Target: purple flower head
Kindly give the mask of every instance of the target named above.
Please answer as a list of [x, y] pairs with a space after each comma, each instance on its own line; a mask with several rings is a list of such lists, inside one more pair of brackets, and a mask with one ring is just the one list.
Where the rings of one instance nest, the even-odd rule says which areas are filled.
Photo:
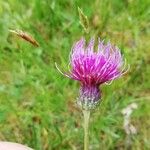
[[99, 88], [100, 85], [104, 83], [108, 83], [121, 76], [125, 73], [125, 62], [122, 57], [120, 50], [116, 47], [112, 45], [108, 42], [109, 43], [105, 44], [99, 39], [97, 49], [99, 50], [95, 51], [94, 50], [94, 38], [92, 38], [87, 46], [86, 46], [84, 37], [83, 39], [82, 37], [78, 42], [75, 43], [70, 54], [70, 60], [71, 70], [67, 73], [62, 73], [66, 76], [72, 79], [80, 81], [81, 85], [80, 92], [78, 99], [78, 104], [84, 109], [93, 109], [99, 102], [101, 98], [101, 92]]

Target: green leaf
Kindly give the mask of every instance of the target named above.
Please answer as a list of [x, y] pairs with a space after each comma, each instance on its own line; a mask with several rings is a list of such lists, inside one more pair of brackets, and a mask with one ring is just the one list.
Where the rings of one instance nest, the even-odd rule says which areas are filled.
[[78, 6], [78, 11], [79, 15], [80, 23], [86, 33], [89, 33], [89, 21], [87, 17], [79, 7]]

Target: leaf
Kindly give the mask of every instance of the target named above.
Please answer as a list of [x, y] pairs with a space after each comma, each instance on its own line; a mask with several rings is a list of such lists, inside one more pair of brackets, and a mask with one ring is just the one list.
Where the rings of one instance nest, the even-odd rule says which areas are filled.
[[78, 6], [78, 10], [80, 21], [81, 26], [83, 27], [86, 33], [89, 33], [89, 21], [86, 15], [85, 16], [83, 12]]

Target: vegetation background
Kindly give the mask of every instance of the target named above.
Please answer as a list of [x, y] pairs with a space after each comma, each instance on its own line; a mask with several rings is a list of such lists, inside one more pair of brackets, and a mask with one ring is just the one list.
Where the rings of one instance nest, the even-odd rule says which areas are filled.
[[[79, 86], [77, 82], [68, 79], [59, 74], [54, 65], [56, 61], [62, 68], [66, 68], [68, 61], [68, 56], [74, 42], [80, 39], [84, 34], [82, 27], [80, 26], [77, 8], [79, 6], [88, 17], [90, 22], [91, 31], [90, 36], [98, 36], [107, 41], [109, 40], [120, 48], [124, 56], [131, 67], [129, 72], [123, 77], [114, 82], [110, 86], [104, 85], [101, 87], [103, 96], [100, 107], [92, 114], [90, 132], [90, 150], [122, 150], [127, 149], [126, 142], [127, 136], [123, 127], [123, 116], [121, 112], [123, 108], [134, 102], [139, 106], [133, 113], [131, 117], [131, 122], [137, 129], [137, 133], [131, 137], [131, 144], [129, 149], [134, 150], [150, 150], [150, 78], [150, 0], [86, 0], [88, 1], [80, 0], [1, 0], [0, 3], [0, 140], [6, 140], [26, 144], [36, 150], [79, 150], [83, 149], [82, 112], [75, 106], [75, 100], [78, 94]], [[10, 33], [8, 29], [19, 29], [29, 32], [39, 42], [40, 47], [35, 47]]]

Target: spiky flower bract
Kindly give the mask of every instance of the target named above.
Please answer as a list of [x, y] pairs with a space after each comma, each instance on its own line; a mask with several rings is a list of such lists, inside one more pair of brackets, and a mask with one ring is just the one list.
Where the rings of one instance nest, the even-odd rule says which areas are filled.
[[120, 51], [119, 48], [116, 47], [110, 44], [110, 42], [106, 43], [108, 44], [104, 44], [104, 42], [99, 39], [98, 40], [97, 51], [94, 50], [94, 38], [92, 38], [87, 46], [86, 45], [85, 40], [86, 39], [82, 38], [77, 42], [75, 43], [70, 54], [70, 60], [71, 70], [67, 73], [62, 73], [66, 76], [72, 79], [80, 81], [81, 87], [80, 86], [80, 91], [77, 103], [84, 109], [92, 109], [96, 107], [99, 102], [101, 98], [101, 92], [99, 88], [100, 85], [104, 83], [108, 83], [113, 80], [118, 78], [124, 74], [125, 70], [125, 61], [124, 61]]

